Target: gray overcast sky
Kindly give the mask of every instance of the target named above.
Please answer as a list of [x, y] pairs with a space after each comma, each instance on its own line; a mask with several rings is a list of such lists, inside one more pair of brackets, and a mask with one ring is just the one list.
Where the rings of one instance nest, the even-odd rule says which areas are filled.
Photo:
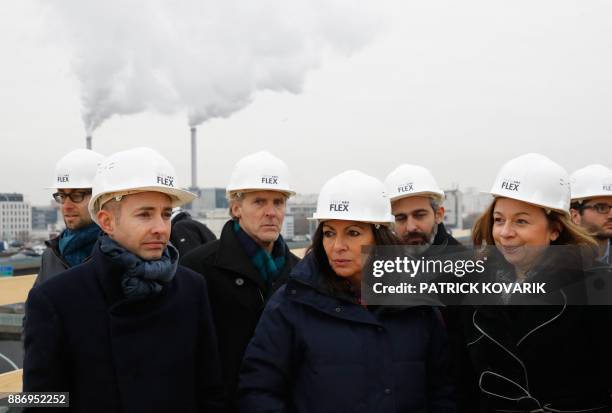
[[[290, 164], [297, 192], [317, 192], [326, 179], [346, 169], [360, 169], [381, 179], [400, 163], [416, 163], [430, 168], [442, 186], [476, 187], [486, 191], [503, 162], [524, 152], [540, 152], [563, 165], [570, 172], [591, 162], [612, 166], [610, 147], [612, 103], [612, 1], [542, 1], [412, 1], [388, 0], [371, 2], [380, 8], [382, 28], [352, 54], [324, 52], [317, 68], [307, 72], [301, 93], [257, 91], [251, 104], [228, 117], [209, 120], [198, 127], [199, 186], [225, 186], [234, 162], [243, 155], [266, 148]], [[49, 203], [51, 190], [44, 190], [51, 180], [55, 162], [66, 152], [85, 145], [81, 108], [81, 83], [73, 70], [74, 52], [62, 36], [54, 37], [49, 24], [51, 13], [34, 0], [13, 0], [0, 3], [0, 48], [3, 58], [0, 67], [0, 150], [1, 156], [0, 192], [23, 192], [34, 205]], [[94, 132], [94, 149], [104, 154], [146, 144], [166, 155], [175, 166], [181, 182], [188, 187], [190, 174], [189, 133], [186, 113], [163, 114], [147, 111], [136, 114], [111, 117]]]

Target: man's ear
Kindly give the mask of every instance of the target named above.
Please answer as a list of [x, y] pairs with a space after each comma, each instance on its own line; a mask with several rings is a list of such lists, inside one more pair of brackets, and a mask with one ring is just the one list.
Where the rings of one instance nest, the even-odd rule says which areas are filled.
[[99, 227], [103, 230], [102, 231], [110, 236], [114, 233], [115, 221], [113, 213], [107, 210], [101, 209], [96, 215]]
[[241, 203], [239, 202], [233, 202], [231, 206], [232, 216], [239, 219], [241, 218]]
[[442, 223], [444, 220], [445, 210], [443, 206], [439, 206], [436, 212], [435, 213], [435, 223], [438, 224]]
[[570, 209], [570, 214], [572, 222], [577, 225], [581, 225], [581, 216], [578, 210], [573, 208]]

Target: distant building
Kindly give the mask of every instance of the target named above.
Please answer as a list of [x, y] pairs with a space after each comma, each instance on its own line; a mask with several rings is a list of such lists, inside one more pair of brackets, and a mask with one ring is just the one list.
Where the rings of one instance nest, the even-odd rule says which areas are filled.
[[311, 218], [316, 210], [318, 194], [299, 194], [289, 199], [287, 207], [287, 215], [291, 215], [293, 218], [293, 224], [294, 236], [309, 236], [313, 234], [317, 226], [317, 222], [307, 218]]
[[22, 194], [14, 193], [0, 193], [0, 239], [7, 240], [15, 240], [24, 241], [28, 239], [32, 230], [31, 209], [29, 203], [25, 202]]
[[463, 193], [462, 201], [463, 207], [463, 211], [464, 215], [479, 214], [483, 212], [490, 204], [493, 198], [489, 193], [485, 193], [473, 187], [468, 187]]
[[225, 188], [190, 188], [189, 190], [197, 194], [198, 198], [193, 201], [187, 206], [184, 208], [190, 211], [193, 216], [202, 216], [206, 215], [206, 212], [218, 209], [228, 208], [228, 201], [227, 201]]
[[445, 190], [445, 199], [443, 205], [445, 210], [444, 223], [447, 228], [452, 229], [459, 229], [463, 228], [463, 213], [462, 194], [459, 190], [455, 189], [453, 190]]
[[294, 228], [294, 217], [291, 215], [286, 214], [284, 218], [283, 225], [282, 224], [281, 234], [285, 240], [291, 240], [293, 239], [295, 235]]
[[45, 231], [56, 227], [58, 222], [58, 212], [59, 210], [57, 206], [32, 206], [32, 230], [37, 231]]

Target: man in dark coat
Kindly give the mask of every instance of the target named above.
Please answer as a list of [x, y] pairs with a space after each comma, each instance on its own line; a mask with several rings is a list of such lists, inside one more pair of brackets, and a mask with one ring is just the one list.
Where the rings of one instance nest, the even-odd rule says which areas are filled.
[[170, 241], [177, 249], [181, 257], [197, 247], [217, 239], [214, 233], [204, 224], [196, 220], [187, 212], [179, 209], [173, 216], [171, 221], [172, 227], [172, 231]]
[[280, 233], [285, 214], [286, 200], [292, 193], [289, 184], [288, 168], [283, 161], [266, 152], [260, 152], [248, 156], [239, 161], [235, 167], [227, 189], [230, 202], [230, 213], [232, 217], [223, 228], [220, 239], [194, 249], [181, 260], [181, 264], [196, 271], [204, 276], [209, 287], [209, 295], [219, 343], [226, 395], [234, 409], [239, 370], [246, 346], [251, 338], [267, 300], [278, 287], [284, 284], [292, 267], [298, 262], [298, 258], [289, 251]]
[[[415, 253], [429, 258], [444, 257], [451, 260], [464, 258], [469, 249], [462, 246], [446, 229], [444, 225], [445, 210], [443, 204], [444, 192], [438, 185], [430, 171], [422, 166], [403, 164], [388, 175], [385, 181], [386, 193], [391, 202], [392, 212], [395, 218], [394, 230], [404, 244], [413, 246]], [[462, 308], [457, 306], [440, 308], [447, 327], [451, 354], [450, 369], [455, 381], [457, 404], [459, 413], [473, 413], [478, 399], [478, 388], [464, 340], [462, 324]], [[460, 300], [460, 297], [450, 297], [451, 300]], [[456, 278], [451, 275], [452, 279], [444, 281], [453, 282]], [[450, 276], [442, 275], [445, 279]]]
[[88, 210], [88, 203], [91, 197], [92, 182], [98, 165], [104, 157], [94, 151], [83, 149], [77, 149], [69, 153], [57, 162], [56, 167], [55, 181], [51, 187], [57, 190], [52, 196], [60, 205], [60, 209], [66, 228], [59, 236], [46, 242], [47, 248], [42, 254], [41, 265], [35, 285], [39, 284], [64, 271], [69, 268], [82, 263], [91, 255], [92, 249], [100, 233], [99, 227], [93, 222]]
[[67, 271], [31, 290], [26, 304], [28, 316], [25, 324], [24, 339], [25, 351], [23, 389], [29, 392], [69, 392], [71, 412], [224, 412], [221, 375], [215, 333], [211, 317], [205, 280], [194, 272], [178, 266], [178, 252], [169, 243], [171, 208], [193, 200], [193, 194], [175, 188], [174, 168], [160, 155], [147, 147], [116, 153], [102, 162], [95, 179], [89, 209], [105, 234], [100, 237], [90, 260]]

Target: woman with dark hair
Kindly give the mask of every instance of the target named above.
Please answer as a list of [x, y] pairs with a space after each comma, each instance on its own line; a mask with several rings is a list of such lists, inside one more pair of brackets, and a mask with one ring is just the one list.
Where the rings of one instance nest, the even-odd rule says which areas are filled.
[[392, 220], [389, 201], [383, 195], [383, 186], [380, 181], [357, 171], [347, 171], [329, 180], [321, 190], [314, 219], [319, 221], [312, 245], [304, 259], [295, 267], [287, 284], [272, 297], [265, 310], [245, 354], [239, 384], [240, 410], [244, 412], [315, 412], [319, 413], [360, 412], [455, 412], [451, 396], [452, 390], [447, 377], [447, 349], [446, 334], [438, 313], [430, 307], [394, 308], [368, 306], [360, 300], [362, 273], [362, 246], [396, 245], [397, 241], [388, 227]]
[[[486, 251], [489, 281], [506, 284], [545, 283], [546, 294], [540, 297], [527, 294], [502, 293], [495, 302], [501, 306], [479, 306], [470, 311], [465, 323], [468, 349], [476, 371], [481, 395], [481, 412], [611, 412], [612, 366], [610, 326], [612, 322], [609, 307], [592, 307], [592, 284], [596, 279], [609, 284], [612, 276], [609, 272], [604, 275], [590, 272], [596, 252], [596, 242], [569, 220], [570, 189], [568, 175], [563, 168], [540, 154], [527, 154], [507, 162], [499, 173], [491, 191], [495, 198], [490, 206], [475, 223], [472, 234], [474, 245]], [[600, 298], [595, 304], [604, 304]]]

